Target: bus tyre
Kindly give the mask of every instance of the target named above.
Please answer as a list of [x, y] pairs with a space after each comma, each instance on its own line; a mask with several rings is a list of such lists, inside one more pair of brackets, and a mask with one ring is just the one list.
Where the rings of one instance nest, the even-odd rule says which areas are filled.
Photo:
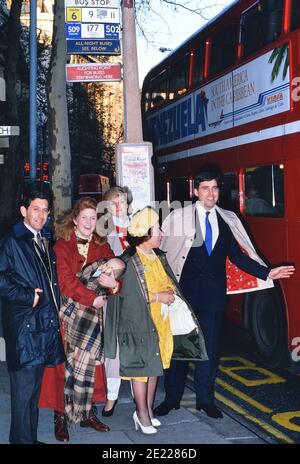
[[277, 289], [274, 288], [255, 292], [251, 296], [249, 311], [249, 318], [251, 334], [253, 339], [258, 356], [262, 362], [266, 367], [275, 368], [279, 367], [284, 363], [287, 352], [287, 336], [286, 323], [283, 305]]

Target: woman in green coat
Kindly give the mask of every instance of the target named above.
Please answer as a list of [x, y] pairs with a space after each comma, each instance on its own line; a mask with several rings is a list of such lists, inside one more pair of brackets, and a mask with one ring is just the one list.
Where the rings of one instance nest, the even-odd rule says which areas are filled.
[[146, 207], [133, 216], [129, 225], [127, 239], [131, 246], [122, 256], [127, 266], [123, 281], [122, 288], [118, 295], [109, 297], [104, 335], [104, 343], [105, 357], [114, 359], [116, 355], [117, 338], [119, 343], [120, 355], [120, 376], [131, 381], [136, 407], [133, 417], [136, 429], [140, 428], [143, 433], [149, 434], [157, 432], [156, 427], [162, 424], [154, 416], [152, 411], [158, 376], [163, 375], [163, 369], [168, 369], [172, 357], [176, 359], [199, 361], [207, 359], [204, 341], [201, 329], [190, 307], [185, 300], [163, 253], [159, 249], [162, 236], [159, 226], [158, 215], [152, 208]]

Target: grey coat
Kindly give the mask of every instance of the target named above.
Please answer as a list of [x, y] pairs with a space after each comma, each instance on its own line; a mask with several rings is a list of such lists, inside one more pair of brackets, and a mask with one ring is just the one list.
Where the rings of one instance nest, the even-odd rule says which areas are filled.
[[[104, 334], [104, 347], [105, 357], [115, 359], [118, 338], [120, 348], [120, 375], [129, 377], [136, 376], [156, 376], [164, 374], [160, 355], [157, 331], [151, 317], [149, 296], [145, 281], [144, 268], [134, 249], [129, 249], [122, 255], [122, 259], [126, 262], [127, 266], [121, 291], [117, 296], [109, 296]], [[173, 358], [184, 360], [206, 360], [207, 358], [203, 335], [197, 319], [192, 315], [198, 328], [189, 334], [174, 336], [174, 345]], [[184, 299], [173, 273], [164, 255], [160, 250], [156, 251], [168, 275], [177, 289], [176, 293]], [[193, 315], [191, 307], [189, 308]]]

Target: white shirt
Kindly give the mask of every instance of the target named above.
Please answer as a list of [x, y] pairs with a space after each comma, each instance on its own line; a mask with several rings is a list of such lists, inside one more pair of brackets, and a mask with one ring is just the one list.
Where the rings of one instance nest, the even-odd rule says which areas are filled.
[[[209, 211], [210, 213], [208, 217], [212, 228], [212, 249], [213, 249], [217, 240], [219, 235], [219, 231], [217, 215], [215, 207], [214, 207]], [[197, 201], [196, 204], [196, 209], [198, 216], [200, 224], [201, 231], [203, 236], [203, 239], [205, 239], [206, 227], [205, 222], [207, 209], [206, 211], [205, 209], [199, 201]]]
[[[38, 231], [34, 229], [26, 223], [24, 222], [25, 227], [31, 231], [34, 235], [34, 240], [38, 245], [37, 234], [39, 233], [42, 240], [42, 238], [41, 231]], [[42, 251], [46, 251], [45, 250], [43, 242], [42, 243]]]
[[36, 238], [38, 233], [40, 233], [40, 235], [41, 235], [40, 231], [38, 231], [34, 229], [26, 223], [24, 221], [24, 224], [28, 230], [29, 229], [34, 235], [34, 239], [37, 243], [37, 238]]

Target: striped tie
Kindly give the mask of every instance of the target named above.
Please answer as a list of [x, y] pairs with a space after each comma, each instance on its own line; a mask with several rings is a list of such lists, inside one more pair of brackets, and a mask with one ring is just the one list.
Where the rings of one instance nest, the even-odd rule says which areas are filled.
[[42, 235], [38, 232], [36, 235], [36, 241], [41, 251], [44, 251], [44, 248], [41, 236]]

